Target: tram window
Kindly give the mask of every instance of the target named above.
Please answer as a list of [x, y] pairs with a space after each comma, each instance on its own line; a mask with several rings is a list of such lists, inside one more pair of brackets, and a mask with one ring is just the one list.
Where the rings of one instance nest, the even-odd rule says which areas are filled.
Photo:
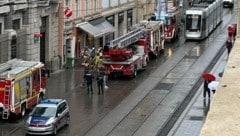
[[201, 16], [197, 15], [187, 15], [186, 18], [186, 29], [192, 31], [199, 31], [200, 30], [201, 22]]
[[202, 30], [205, 30], [206, 28], [206, 18], [203, 18], [202, 25]]

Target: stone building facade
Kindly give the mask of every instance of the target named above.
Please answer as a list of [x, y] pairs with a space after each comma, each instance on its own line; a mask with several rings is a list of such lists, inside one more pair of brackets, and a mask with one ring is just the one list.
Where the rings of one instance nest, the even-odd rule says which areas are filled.
[[[108, 43], [108, 41], [127, 33], [129, 27], [141, 20], [145, 20], [149, 19], [154, 11], [155, 4], [155, 0], [91, 0], [81, 1], [65, 0], [61, 8], [68, 8], [72, 10], [73, 14], [71, 17], [64, 19], [63, 38], [63, 57], [64, 59], [63, 63], [67, 64], [67, 57], [75, 60], [81, 57], [81, 54], [84, 49], [89, 48], [89, 49], [102, 47]], [[74, 62], [71, 64], [74, 65]]]
[[[129, 27], [141, 20], [149, 19], [154, 9], [153, 4], [155, 0], [77, 0], [65, 0], [61, 1], [55, 0], [44, 0], [32, 1], [20, 0], [12, 2], [8, 0], [4, 0], [0, 5], [0, 63], [15, 58], [20, 58], [24, 60], [31, 60], [40, 61], [46, 64], [46, 67], [52, 72], [62, 68], [68, 63], [68, 58], [72, 59], [71, 65], [76, 65], [73, 60], [78, 60], [81, 56], [83, 50], [89, 47], [89, 49], [102, 47], [115, 38], [127, 33]], [[72, 16], [67, 17], [64, 12], [66, 8], [70, 9], [72, 12]]]
[[59, 61], [58, 55], [56, 50], [58, 46], [58, 17], [56, 16], [58, 11], [58, 1], [31, 1], [21, 0], [15, 1], [3, 0], [0, 4], [0, 63], [5, 62], [11, 59], [15, 58], [19, 58], [25, 60], [41, 61], [46, 64], [46, 66], [51, 70], [58, 68], [53, 68], [55, 61]]

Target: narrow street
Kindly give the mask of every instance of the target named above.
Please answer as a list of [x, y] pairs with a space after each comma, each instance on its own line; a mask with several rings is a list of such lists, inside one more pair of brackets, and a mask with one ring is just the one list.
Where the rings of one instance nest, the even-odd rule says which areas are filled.
[[[195, 117], [199, 114], [192, 110], [195, 106], [191, 106], [185, 110], [188, 105], [201, 104], [201, 121], [199, 127], [201, 126], [209, 106], [204, 107], [204, 102], [201, 96], [202, 83], [201, 74], [206, 71], [209, 66], [213, 65], [211, 70], [216, 74], [223, 67], [226, 60], [226, 56], [225, 43], [227, 35], [226, 29], [227, 25], [234, 22], [235, 9], [233, 13], [226, 9], [224, 12], [224, 20], [212, 34], [210, 37], [202, 41], [185, 41], [182, 34], [178, 41], [171, 43], [166, 42], [165, 49], [165, 53], [156, 59], [151, 61], [146, 70], [139, 72], [136, 78], [132, 79], [109, 79], [107, 82], [108, 88], [103, 95], [98, 95], [96, 83], [94, 79], [94, 95], [88, 95], [85, 87], [81, 87], [83, 80], [83, 68], [77, 63], [75, 68], [63, 70], [53, 73], [47, 81], [47, 98], [63, 98], [67, 100], [70, 106], [71, 121], [69, 128], [64, 128], [59, 131], [59, 136], [97, 136], [104, 136], [109, 135], [113, 136], [140, 135], [163, 135], [167, 134], [182, 135], [187, 127], [187, 119], [191, 118], [190, 115]], [[25, 135], [24, 130], [24, 118], [13, 122], [2, 121], [0, 124], [1, 128], [1, 135], [20, 136]], [[191, 91], [195, 91], [190, 97]], [[170, 122], [170, 121], [178, 122], [176, 124]], [[191, 130], [188, 134], [192, 134]], [[210, 104], [210, 101], [205, 104]], [[220, 57], [215, 58], [216, 55]], [[222, 63], [217, 62], [220, 60]], [[195, 121], [190, 123], [196, 123]], [[182, 103], [189, 102], [186, 104]]]

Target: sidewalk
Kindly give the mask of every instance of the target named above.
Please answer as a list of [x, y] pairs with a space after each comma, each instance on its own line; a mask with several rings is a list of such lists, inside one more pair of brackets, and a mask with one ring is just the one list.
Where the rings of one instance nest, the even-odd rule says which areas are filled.
[[[203, 84], [198, 90], [197, 95], [196, 93], [194, 97], [192, 100], [181, 116], [172, 129], [168, 135], [169, 136], [199, 136], [200, 134], [200, 132], [204, 123], [212, 101], [213, 97], [214, 97], [212, 91], [211, 94], [211, 99], [204, 99], [203, 96]], [[212, 71], [217, 78], [216, 80], [219, 81], [221, 81], [221, 77], [218, 76], [219, 73], [222, 72], [225, 67], [226, 66], [228, 57], [227, 56], [227, 52], [226, 50]]]
[[[186, 56], [186, 52], [190, 52], [188, 53], [191, 54], [191, 50], [194, 46], [190, 44], [174, 53], [172, 59], [167, 60], [167, 62], [162, 65], [151, 75], [135, 90], [116, 107], [93, 127], [86, 135], [88, 136], [99, 135], [97, 136], [114, 135], [157, 135], [160, 128], [161, 129], [171, 116], [192, 88], [194, 84], [198, 81], [205, 69], [211, 62], [212, 60], [223, 45], [224, 42], [225, 44], [226, 36], [224, 32], [210, 41], [211, 45], [207, 49], [198, 59]], [[134, 114], [140, 114], [142, 113], [137, 113], [139, 108], [140, 109], [144, 108], [144, 104], [141, 104], [151, 93], [159, 95], [158, 102], [159, 102], [149, 116], [144, 113], [144, 121], [136, 130], [132, 127], [138, 124], [136, 119], [131, 118], [132, 112], [137, 112]], [[165, 85], [172, 85], [172, 87], [158, 90], [156, 87], [158, 84]], [[173, 70], [171, 64], [176, 66]]]

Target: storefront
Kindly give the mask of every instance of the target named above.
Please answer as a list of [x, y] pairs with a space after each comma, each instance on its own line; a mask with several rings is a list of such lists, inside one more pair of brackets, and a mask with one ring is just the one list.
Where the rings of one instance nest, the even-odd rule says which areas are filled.
[[96, 48], [103, 47], [104, 44], [105, 46], [106, 41], [106, 37], [114, 32], [115, 32], [115, 28], [104, 18], [103, 17], [87, 22], [83, 22], [76, 25], [76, 27], [85, 32], [86, 32], [85, 36], [86, 38], [85, 47], [94, 48], [92, 47]]

